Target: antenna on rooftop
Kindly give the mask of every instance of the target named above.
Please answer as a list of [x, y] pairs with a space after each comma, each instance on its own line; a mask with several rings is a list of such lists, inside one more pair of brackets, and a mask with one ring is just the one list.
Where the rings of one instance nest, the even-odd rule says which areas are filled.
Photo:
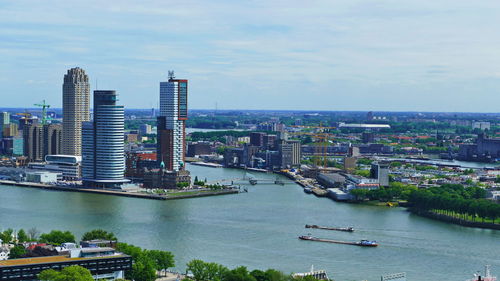
[[174, 70], [169, 70], [168, 72], [168, 76], [169, 80], [175, 79]]

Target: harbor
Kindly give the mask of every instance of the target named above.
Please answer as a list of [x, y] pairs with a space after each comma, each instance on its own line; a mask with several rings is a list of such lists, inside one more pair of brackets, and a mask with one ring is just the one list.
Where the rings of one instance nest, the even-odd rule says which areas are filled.
[[[257, 178], [266, 178], [269, 182], [253, 186], [248, 183], [241, 188], [247, 188], [249, 192], [235, 196], [220, 196], [204, 197], [193, 200], [139, 200], [132, 198], [77, 192], [53, 192], [35, 188], [24, 188], [0, 185], [0, 221], [3, 228], [36, 228], [45, 233], [53, 229], [70, 229], [79, 237], [90, 228], [113, 231], [120, 240], [149, 249], [158, 249], [172, 251], [176, 258], [175, 272], [185, 272], [185, 264], [194, 258], [222, 264], [231, 268], [244, 265], [250, 270], [258, 268], [274, 268], [287, 273], [308, 271], [310, 265], [326, 270], [331, 278], [338, 280], [375, 280], [384, 273], [406, 272], [409, 280], [416, 281], [439, 280], [464, 280], [487, 263], [492, 265], [493, 274], [497, 273], [500, 266], [499, 251], [500, 231], [468, 228], [440, 222], [411, 214], [402, 208], [383, 208], [365, 205], [339, 203], [329, 200], [322, 200], [304, 193], [301, 187], [280, 176], [287, 184], [283, 186], [274, 184], [277, 175], [262, 173]], [[356, 232], [324, 232], [327, 230], [314, 230], [314, 236], [327, 236], [342, 241], [358, 241], [365, 238], [376, 240], [380, 243], [380, 247], [370, 248], [298, 240], [297, 236], [304, 233], [305, 224], [328, 226], [352, 226]], [[211, 182], [222, 179], [241, 178], [246, 174], [245, 170], [221, 168], [217, 169], [187, 164], [192, 174]]]

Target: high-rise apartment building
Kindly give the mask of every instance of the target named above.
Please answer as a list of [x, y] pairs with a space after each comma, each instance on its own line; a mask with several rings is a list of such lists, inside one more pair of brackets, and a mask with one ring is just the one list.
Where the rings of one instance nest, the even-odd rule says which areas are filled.
[[61, 154], [62, 126], [59, 124], [48, 124], [44, 125], [38, 124], [29, 124], [24, 126], [23, 130], [24, 148], [24, 153], [30, 162], [43, 162], [46, 155], [52, 155]]
[[4, 128], [7, 124], [8, 126], [10, 122], [10, 116], [8, 112], [1, 112], [0, 115], [0, 139], [3, 138], [3, 134]]
[[166, 82], [160, 82], [160, 113], [157, 126], [158, 130], [158, 142], [157, 149], [158, 161], [163, 168], [172, 171], [178, 171], [184, 168], [185, 152], [185, 123], [187, 119], [187, 88], [188, 80], [174, 79], [173, 71], [169, 71], [169, 80]]
[[84, 186], [104, 188], [119, 188], [123, 183], [128, 181], [124, 179], [125, 165], [124, 140], [124, 106], [116, 105], [117, 99], [117, 95], [115, 91], [96, 90], [94, 93], [94, 99], [93, 122], [83, 122], [82, 137], [83, 141], [82, 146], [82, 176]]
[[63, 119], [62, 152], [67, 155], [81, 155], [82, 135], [82, 122], [90, 121], [90, 89], [89, 78], [83, 69], [77, 67], [69, 69], [64, 77], [63, 90]]

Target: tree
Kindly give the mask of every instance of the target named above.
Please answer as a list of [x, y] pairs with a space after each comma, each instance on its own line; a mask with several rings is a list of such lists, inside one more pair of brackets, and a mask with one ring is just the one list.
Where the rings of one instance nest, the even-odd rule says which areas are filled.
[[189, 262], [187, 266], [186, 272], [191, 272], [193, 276], [193, 280], [198, 281], [205, 281], [232, 280], [224, 278], [226, 273], [229, 271], [226, 267], [215, 263], [207, 263], [201, 260], [196, 260], [196, 259]]
[[40, 235], [40, 242], [48, 243], [56, 245], [61, 245], [59, 244], [70, 242], [75, 243], [75, 237], [71, 232], [67, 231], [52, 230], [50, 233], [47, 233]]
[[23, 257], [27, 252], [25, 248], [24, 247], [20, 245], [16, 245], [10, 250], [9, 255], [9, 259], [15, 259]]
[[30, 241], [34, 241], [37, 240], [40, 233], [40, 231], [34, 227], [31, 228], [27, 230], [29, 231], [27, 233]]
[[156, 280], [156, 274], [154, 262], [150, 259], [145, 256], [146, 255], [142, 255], [133, 263], [132, 268], [131, 276], [134, 281], [152, 281]]
[[60, 271], [56, 271], [52, 269], [45, 270], [38, 274], [38, 278], [42, 281], [92, 281], [94, 280], [90, 271], [83, 267], [75, 265], [64, 268]]
[[82, 241], [86, 241], [100, 239], [104, 240], [117, 241], [117, 239], [114, 233], [105, 231], [106, 230], [99, 229], [95, 229], [85, 233], [82, 237]]
[[170, 267], [174, 267], [175, 266], [174, 255], [170, 252], [166, 251], [154, 250], [146, 250], [146, 255], [150, 258], [155, 262], [155, 269], [158, 271], [166, 270]]
[[26, 233], [23, 229], [20, 229], [17, 234], [17, 237], [18, 243], [23, 243], [28, 241], [29, 239], [28, 235]]
[[2, 243], [8, 244], [14, 241], [12, 235], [14, 231], [12, 231], [14, 230], [10, 228], [0, 233], [0, 239], [4, 242]]
[[225, 274], [225, 280], [238, 281], [256, 281], [256, 280], [248, 271], [246, 267], [242, 266], [241, 266], [229, 271]]

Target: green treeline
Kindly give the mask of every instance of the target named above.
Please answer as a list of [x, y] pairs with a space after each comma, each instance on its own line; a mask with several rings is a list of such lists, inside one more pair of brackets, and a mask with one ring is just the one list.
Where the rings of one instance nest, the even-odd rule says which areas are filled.
[[312, 277], [299, 278], [295, 278], [292, 276], [273, 269], [269, 269], [265, 271], [259, 270], [248, 271], [246, 267], [242, 266], [231, 269], [217, 263], [203, 262], [205, 261], [195, 259], [189, 262], [186, 270], [189, 277], [183, 280], [202, 281], [313, 281], [318, 280]]
[[486, 191], [479, 187], [467, 187], [457, 184], [447, 184], [437, 187], [433, 187], [423, 190], [416, 190], [411, 193], [408, 201], [412, 208], [418, 211], [430, 211], [470, 221], [477, 221], [478, 218], [483, 222], [488, 219], [495, 223], [500, 216], [500, 204], [484, 199]]

